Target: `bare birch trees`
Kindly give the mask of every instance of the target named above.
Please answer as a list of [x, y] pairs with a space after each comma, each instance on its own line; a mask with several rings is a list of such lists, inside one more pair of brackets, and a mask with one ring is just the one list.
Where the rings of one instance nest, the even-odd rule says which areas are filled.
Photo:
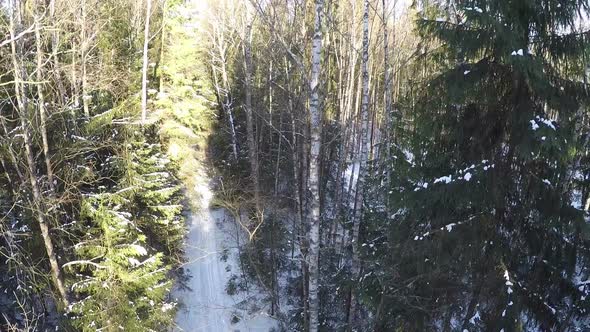
[[[22, 8], [19, 0], [13, 0], [10, 5], [12, 9], [9, 18], [10, 23], [9, 31], [11, 40], [10, 44], [14, 85], [17, 111], [20, 122], [24, 148], [24, 157], [27, 165], [26, 170], [32, 193], [31, 206], [41, 232], [41, 235], [50, 265], [51, 276], [56, 289], [64, 306], [68, 306], [68, 300], [61, 272], [54, 249], [49, 227], [45, 215], [46, 208], [44, 199], [41, 192], [31, 138], [32, 125], [29, 119], [31, 115], [31, 103], [28, 99], [27, 90], [28, 74], [22, 62], [22, 40], [16, 38], [22, 25], [21, 12]], [[49, 166], [48, 173], [52, 169], [49, 161], [44, 112], [44, 101], [42, 88], [38, 88], [40, 107], [39, 111], [43, 113], [42, 120], [43, 144], [46, 162]], [[36, 19], [35, 26], [36, 46], [40, 49], [40, 40], [39, 23]], [[37, 58], [38, 71], [42, 66], [42, 61]], [[38, 73], [37, 78], [43, 78]], [[42, 85], [40, 80], [37, 84]]]
[[[359, 170], [355, 193], [355, 200], [352, 230], [352, 262], [351, 273], [354, 285], [360, 276], [359, 237], [359, 231], [362, 218], [364, 199], [364, 194], [367, 171], [367, 166], [369, 151], [368, 145], [369, 141], [369, 74], [368, 70], [369, 52], [369, 0], [364, 0], [363, 28], [361, 69], [362, 85], [361, 110], [360, 111], [361, 121], [360, 144], [360, 151], [358, 158]], [[349, 320], [349, 330], [352, 330], [355, 323], [355, 319], [357, 304], [357, 297], [354, 289], [351, 290], [350, 309], [348, 316]]]
[[36, 56], [36, 73], [38, 101], [38, 109], [43, 151], [47, 175], [50, 188], [53, 190], [55, 186], [53, 174], [53, 168], [50, 155], [46, 122], [47, 122], [45, 93], [43, 83], [45, 70], [44, 69], [44, 54], [41, 37], [41, 30], [42, 28], [39, 16], [35, 16], [35, 34]]
[[[223, 149], [228, 152], [223, 158], [234, 159], [234, 145], [248, 145], [250, 180], [259, 185], [251, 192], [256, 199], [265, 196], [268, 204], [265, 214], [277, 211], [276, 203], [288, 196], [293, 215], [290, 227], [291, 257], [298, 262], [297, 274], [299, 303], [297, 310], [302, 330], [317, 331], [331, 319], [340, 321], [343, 327], [351, 329], [358, 325], [358, 318], [366, 314], [363, 307], [359, 312], [359, 295], [357, 284], [360, 279], [363, 232], [364, 204], [367, 196], [365, 183], [385, 176], [373, 170], [372, 159], [386, 158], [387, 147], [382, 145], [392, 137], [391, 127], [393, 102], [392, 74], [399, 66], [399, 58], [390, 56], [392, 43], [390, 35], [392, 5], [386, 0], [357, 0], [348, 2], [314, 1], [312, 6], [296, 1], [269, 1], [248, 0], [236, 3], [250, 5], [256, 10], [257, 22], [253, 27], [244, 24], [240, 32], [242, 53], [230, 52], [232, 35], [237, 31], [229, 23], [227, 29], [218, 24], [210, 27], [212, 57], [216, 60], [211, 73], [215, 83], [220, 112], [223, 116], [227, 142]], [[341, 287], [322, 277], [331, 269], [336, 269], [348, 279], [347, 287]], [[246, 11], [222, 11], [215, 7], [224, 21], [245, 21]], [[230, 113], [227, 104], [241, 104], [243, 112]], [[275, 245], [274, 241], [268, 244], [272, 253]], [[273, 191], [275, 195], [263, 195], [267, 191]], [[325, 309], [326, 304], [339, 310]], [[249, 38], [256, 39], [253, 45]]]
[[209, 39], [212, 47], [209, 53], [209, 60], [214, 83], [213, 84], [217, 95], [218, 101], [224, 112], [227, 118], [231, 140], [232, 159], [236, 163], [238, 159], [238, 148], [233, 108], [235, 107], [232, 95], [232, 85], [229, 77], [228, 68], [228, 61], [231, 60], [231, 50], [236, 48], [236, 38], [234, 38], [235, 33], [228, 32], [232, 24], [228, 18], [228, 12], [233, 12], [235, 8], [230, 1], [219, 1], [218, 4], [220, 8], [215, 12], [210, 13]]
[[[0, 23], [1, 36], [9, 35], [0, 42], [0, 65], [3, 73], [0, 85], [0, 125], [3, 132], [0, 136], [0, 154], [3, 184], [10, 183], [10, 188], [2, 193], [0, 199], [3, 205], [12, 200], [14, 204], [2, 221], [14, 225], [18, 222], [27, 231], [25, 243], [35, 255], [31, 259], [36, 269], [34, 277], [40, 280], [46, 271], [50, 287], [56, 292], [47, 292], [42, 280], [29, 295], [34, 300], [26, 305], [43, 307], [50, 301], [46, 294], [54, 293], [59, 310], [69, 310], [68, 304], [77, 297], [69, 285], [71, 275], [64, 265], [73, 255], [70, 242], [75, 236], [72, 221], [80, 211], [77, 205], [84, 194], [100, 181], [95, 166], [101, 164], [92, 159], [110, 147], [104, 142], [117, 137], [118, 130], [103, 138], [101, 145], [90, 143], [101, 136], [85, 137], [92, 129], [87, 125], [100, 113], [109, 113], [117, 102], [127, 97], [127, 90], [139, 75], [125, 75], [132, 69], [137, 72], [136, 68], [123, 68], [121, 64], [138, 63], [135, 59], [125, 59], [121, 54], [141, 54], [134, 38], [136, 31], [131, 32], [133, 24], [126, 14], [134, 12], [135, 3], [85, 0], [67, 1], [33, 1], [11, 0], [1, 4], [0, 11], [8, 21]], [[120, 30], [113, 28], [109, 11], [122, 17], [117, 23]], [[13, 213], [19, 219], [11, 220]], [[123, 73], [115, 76], [109, 76], [114, 73]]]
[[246, 116], [246, 129], [251, 177], [253, 183], [255, 204], [257, 208], [257, 214], [261, 212], [260, 205], [261, 203], [260, 198], [259, 169], [258, 162], [257, 143], [254, 136], [254, 118], [252, 102], [253, 69], [252, 46], [252, 35], [253, 17], [251, 13], [250, 6], [246, 5], [245, 25], [243, 30], [242, 43], [244, 58], [244, 95], [245, 93], [244, 109]]

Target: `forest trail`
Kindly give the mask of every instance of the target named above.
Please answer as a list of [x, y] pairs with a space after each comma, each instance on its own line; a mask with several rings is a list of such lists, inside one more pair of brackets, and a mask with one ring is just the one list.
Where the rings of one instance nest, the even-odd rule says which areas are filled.
[[202, 197], [195, 205], [200, 206], [200, 210], [193, 213], [187, 223], [189, 228], [185, 246], [187, 263], [183, 266], [189, 278], [186, 284], [187, 288], [177, 290], [175, 295], [182, 305], [177, 315], [176, 323], [179, 331], [202, 332], [266, 332], [276, 325], [275, 320], [268, 316], [265, 311], [252, 306], [248, 299], [248, 294], [227, 295], [226, 286], [233, 273], [238, 273], [239, 269], [237, 244], [235, 237], [231, 235], [234, 224], [230, 216], [223, 210], [212, 206], [213, 193], [209, 185], [210, 180], [203, 171], [198, 173], [194, 190]]
[[[178, 13], [191, 13], [184, 17], [185, 22], [180, 29], [171, 29], [170, 40], [176, 41], [171, 45], [167, 67], [173, 77], [183, 77], [179, 86], [170, 86], [165, 100], [161, 104], [168, 108], [170, 114], [163, 123], [163, 134], [170, 138], [170, 158], [179, 161], [181, 178], [186, 186], [186, 196], [191, 207], [191, 212], [186, 221], [188, 231], [185, 241], [185, 262], [183, 266], [187, 279], [183, 287], [177, 287], [173, 294], [180, 304], [176, 319], [176, 331], [197, 332], [267, 332], [277, 325], [275, 320], [268, 315], [256, 295], [257, 291], [241, 292], [231, 297], [225, 289], [232, 275], [240, 274], [238, 243], [236, 233], [236, 223], [224, 209], [216, 208], [213, 203], [215, 194], [212, 188], [206, 153], [210, 135], [213, 135], [210, 124], [214, 117], [216, 105], [212, 101], [211, 88], [206, 78], [208, 71], [205, 59], [198, 49], [206, 35], [202, 28], [205, 23], [206, 2], [193, 1], [185, 4], [185, 9]], [[186, 86], [182, 82], [191, 82]], [[189, 95], [184, 91], [192, 91]], [[190, 74], [196, 74], [194, 79]]]
[[220, 260], [221, 248], [218, 244], [218, 232], [216, 223], [225, 216], [222, 210], [212, 210], [209, 206], [213, 194], [207, 185], [200, 184], [198, 190], [202, 194], [201, 205], [201, 211], [192, 214], [188, 223], [189, 230], [186, 241], [186, 254], [187, 262], [185, 266], [185, 271], [190, 278], [187, 284], [188, 289], [178, 292], [184, 307], [178, 312], [177, 321], [180, 328], [185, 331], [230, 331], [231, 308], [232, 304], [231, 299], [225, 296], [224, 284], [227, 278], [223, 264]]

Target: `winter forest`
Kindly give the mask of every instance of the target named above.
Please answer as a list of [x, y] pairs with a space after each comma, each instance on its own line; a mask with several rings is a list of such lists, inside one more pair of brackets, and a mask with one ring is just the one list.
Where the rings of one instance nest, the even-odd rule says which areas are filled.
[[97, 331], [275, 332], [286, 331], [584, 332], [590, 330], [590, 0], [0, 0], [0, 332]]

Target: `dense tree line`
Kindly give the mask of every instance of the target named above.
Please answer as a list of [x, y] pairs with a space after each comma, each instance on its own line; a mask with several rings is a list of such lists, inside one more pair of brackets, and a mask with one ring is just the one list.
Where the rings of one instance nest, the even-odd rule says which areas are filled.
[[182, 246], [185, 229], [182, 214], [184, 204], [177, 160], [167, 157], [167, 139], [160, 129], [160, 116], [153, 114], [155, 102], [165, 109], [170, 97], [163, 90], [174, 83], [175, 68], [162, 69], [162, 57], [169, 42], [162, 38], [162, 32], [184, 24], [180, 11], [181, 1], [63, 1], [57, 0], [39, 1], [9, 0], [0, 2], [0, 147], [2, 219], [0, 223], [0, 330], [31, 331], [60, 328], [75, 331], [159, 331], [166, 330], [173, 322], [176, 305], [170, 296], [177, 268], [182, 260]]
[[256, 290], [265, 295], [270, 311], [286, 331], [582, 331], [589, 329], [589, 254], [590, 166], [588, 156], [589, 55], [588, 0], [417, 0], [409, 7], [397, 0], [206, 0], [206, 22], [196, 26], [189, 1], [169, 0], [0, 0], [0, 314], [0, 330], [164, 331], [172, 328], [178, 305], [169, 294], [175, 283], [182, 284], [184, 210], [198, 197], [193, 180], [202, 160], [209, 158], [216, 174], [214, 203], [234, 217], [240, 269], [228, 282], [227, 293]]
[[218, 166], [242, 196], [252, 198], [243, 202], [250, 221], [242, 226], [251, 234], [245, 259], [290, 330], [464, 331], [571, 331], [588, 329], [588, 157], [588, 32], [585, 28], [590, 3], [584, 0], [510, 1], [415, 1], [410, 10], [402, 13], [395, 1], [251, 1], [210, 1], [209, 51], [210, 75], [220, 105], [218, 134], [214, 146]]

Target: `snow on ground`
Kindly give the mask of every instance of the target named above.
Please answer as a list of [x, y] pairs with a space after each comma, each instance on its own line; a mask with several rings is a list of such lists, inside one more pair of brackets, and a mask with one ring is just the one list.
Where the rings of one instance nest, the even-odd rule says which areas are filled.
[[[213, 194], [204, 180], [194, 189], [202, 195], [200, 204], [202, 208], [200, 212], [192, 215], [189, 222], [189, 230], [186, 242], [186, 258], [187, 262], [184, 268], [190, 278], [187, 283], [188, 289], [176, 289], [173, 294], [181, 304], [176, 320], [177, 327], [175, 331], [200, 332], [266, 332], [277, 326], [277, 322], [263, 309], [252, 309], [250, 305], [244, 305], [245, 301], [252, 294], [238, 294], [234, 296], [228, 295], [225, 288], [233, 272], [238, 274], [239, 268], [236, 240], [228, 234], [233, 225], [233, 221], [224, 209], [211, 209], [210, 205]], [[228, 254], [228, 261], [223, 261], [221, 257], [226, 249]], [[233, 325], [231, 321], [234, 316], [240, 317], [240, 321]], [[257, 303], [257, 307], [263, 307], [263, 303]]]

